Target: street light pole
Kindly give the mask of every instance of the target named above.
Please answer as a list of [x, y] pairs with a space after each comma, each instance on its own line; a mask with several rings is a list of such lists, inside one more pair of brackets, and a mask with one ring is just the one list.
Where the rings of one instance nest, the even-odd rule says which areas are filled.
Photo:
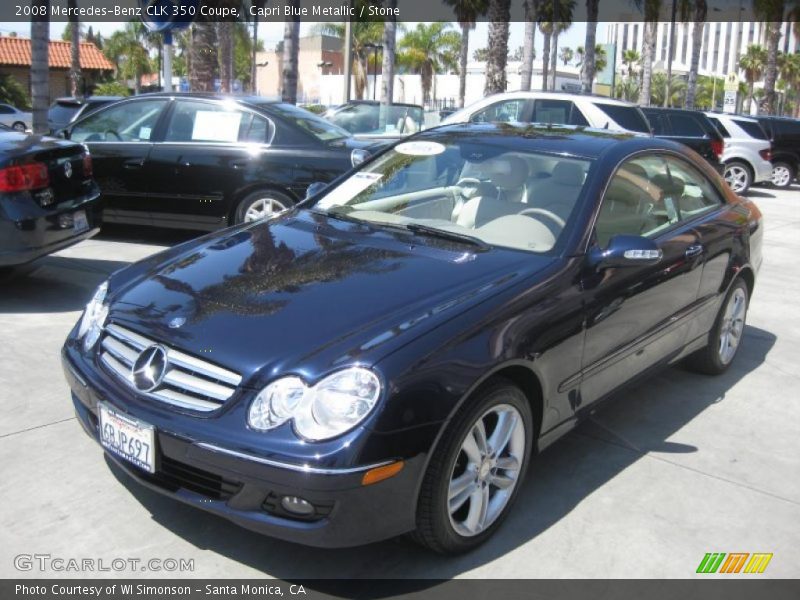
[[668, 60], [665, 95], [663, 106], [668, 108], [670, 100], [671, 88], [672, 65], [674, 46], [674, 32], [676, 17], [676, 12], [677, 4], [676, 0], [672, 0], [672, 6], [669, 39]]

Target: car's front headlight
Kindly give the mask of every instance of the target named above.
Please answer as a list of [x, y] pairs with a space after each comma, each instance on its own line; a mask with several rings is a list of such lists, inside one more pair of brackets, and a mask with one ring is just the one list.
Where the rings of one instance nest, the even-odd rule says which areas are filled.
[[381, 391], [380, 381], [375, 373], [363, 367], [352, 367], [330, 375], [313, 386], [308, 386], [299, 378], [292, 376], [279, 379], [271, 383], [258, 394], [251, 404], [248, 414], [248, 422], [251, 427], [261, 431], [272, 429], [292, 419], [297, 433], [307, 440], [318, 441], [333, 438], [351, 429], [366, 418], [377, 402]]
[[105, 302], [108, 287], [108, 283], [104, 282], [98, 288], [85, 309], [80, 322], [78, 330], [78, 337], [83, 339], [83, 346], [85, 352], [92, 348], [99, 338], [108, 315], [108, 307]]

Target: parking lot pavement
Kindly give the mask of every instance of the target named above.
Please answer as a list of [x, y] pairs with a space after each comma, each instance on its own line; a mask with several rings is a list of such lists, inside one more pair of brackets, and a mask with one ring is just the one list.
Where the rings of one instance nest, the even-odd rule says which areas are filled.
[[[722, 377], [710, 378], [673, 368], [622, 394], [535, 461], [514, 511], [497, 535], [478, 551], [456, 558], [439, 558], [402, 539], [349, 550], [322, 551], [262, 537], [140, 487], [111, 465], [75, 421], [59, 361], [60, 345], [97, 284], [115, 269], [187, 238], [187, 233], [116, 229], [45, 259], [22, 276], [0, 283], [0, 495], [2, 499], [0, 577], [39, 576], [85, 576], [80, 573], [16, 572], [12, 558], [19, 554], [43, 553], [65, 558], [194, 559], [194, 571], [176, 575], [207, 577], [268, 576], [284, 578], [335, 577], [691, 577], [706, 552], [770, 552], [775, 554], [763, 577], [800, 577], [800, 421], [798, 349], [800, 342], [800, 185], [789, 190], [753, 189], [753, 195], [766, 217], [765, 259], [751, 304], [744, 344], [732, 368]], [[165, 576], [163, 572], [147, 572], [135, 576]], [[130, 576], [132, 571], [102, 574]]]

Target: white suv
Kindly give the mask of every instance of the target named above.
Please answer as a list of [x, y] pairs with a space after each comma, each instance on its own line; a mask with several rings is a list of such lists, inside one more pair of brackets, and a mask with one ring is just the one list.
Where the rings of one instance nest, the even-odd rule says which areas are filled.
[[720, 160], [724, 166], [724, 178], [736, 194], [744, 194], [753, 183], [768, 182], [772, 179], [771, 147], [769, 139], [756, 119], [733, 114], [706, 112], [706, 114], [724, 138], [724, 148]]
[[647, 120], [637, 105], [627, 102], [597, 95], [534, 91], [518, 91], [491, 95], [446, 117], [441, 124], [476, 122], [504, 122], [558, 124], [573, 125], [650, 135], [651, 131]]

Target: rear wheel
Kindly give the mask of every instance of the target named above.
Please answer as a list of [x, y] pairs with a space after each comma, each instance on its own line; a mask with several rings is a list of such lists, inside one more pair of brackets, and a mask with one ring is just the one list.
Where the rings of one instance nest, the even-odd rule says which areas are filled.
[[708, 345], [687, 358], [686, 363], [689, 368], [698, 372], [715, 375], [725, 372], [733, 361], [739, 349], [744, 332], [749, 298], [747, 285], [740, 277], [732, 285], [721, 307], [710, 335]]
[[733, 191], [738, 194], [743, 194], [747, 192], [752, 183], [752, 175], [749, 166], [740, 161], [732, 161], [725, 164], [724, 178]]
[[246, 196], [237, 207], [234, 220], [236, 224], [256, 221], [273, 216], [290, 208], [294, 203], [288, 196], [280, 192], [272, 190], [260, 190]]
[[495, 532], [509, 511], [524, 479], [532, 447], [533, 427], [530, 404], [520, 389], [504, 379], [497, 379], [476, 393], [469, 405], [455, 418], [444, 435], [426, 473], [419, 499], [415, 537], [418, 542], [440, 553], [453, 554], [467, 551], [481, 544]]
[[772, 185], [778, 188], [786, 188], [790, 186], [794, 177], [794, 172], [792, 168], [788, 163], [780, 162], [773, 163], [772, 177], [771, 179]]

